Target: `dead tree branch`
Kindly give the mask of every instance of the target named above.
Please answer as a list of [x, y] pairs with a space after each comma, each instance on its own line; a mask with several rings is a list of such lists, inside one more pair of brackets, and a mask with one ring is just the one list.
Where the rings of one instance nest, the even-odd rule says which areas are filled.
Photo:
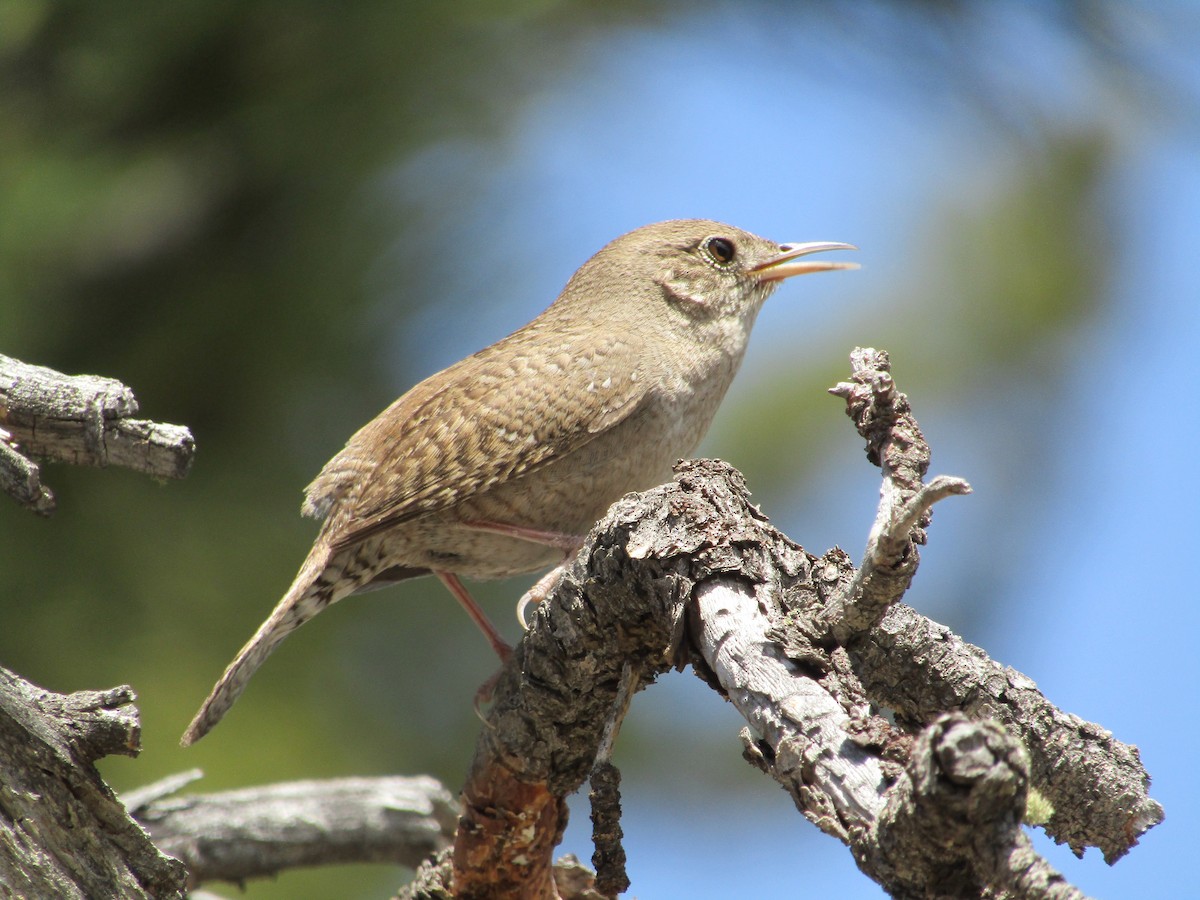
[[[502, 674], [463, 794], [465, 804], [452, 862], [455, 897], [480, 897], [508, 891], [531, 897], [555, 896], [550, 854], [566, 824], [565, 798], [587, 777], [614, 709], [623, 666], [633, 666], [641, 685], [686, 662], [739, 707], [749, 724], [745, 736], [747, 757], [788, 789], [800, 810], [819, 827], [847, 843], [862, 870], [897, 897], [998, 896], [1029, 898], [1079, 896], [1030, 849], [1018, 825], [1031, 782], [1056, 808], [1045, 830], [1079, 850], [1094, 845], [1114, 860], [1163, 817], [1133, 748], [1115, 741], [1104, 730], [1054, 709], [1027, 679], [990, 661], [975, 647], [947, 640], [944, 629], [897, 604], [913, 578], [933, 501], [970, 489], [958, 478], [923, 482], [930, 454], [905, 398], [893, 385], [884, 353], [856, 350], [854, 382], [837, 388], [885, 476], [880, 508], [861, 570], [838, 549], [815, 558], [777, 532], [751, 504], [740, 475], [720, 462], [681, 463], [675, 484], [625, 498], [598, 524]], [[918, 822], [938, 821], [937, 840], [917, 834]], [[876, 704], [897, 710], [896, 726], [875, 714]], [[936, 655], [928, 651], [930, 633], [942, 634]]]
[[183, 898], [186, 872], [182, 864], [157, 849], [96, 772], [94, 761], [115, 753], [134, 756], [139, 752], [140, 728], [132, 690], [127, 687], [60, 695], [36, 687], [0, 668], [0, 867], [0, 887], [4, 896], [85, 900], [92, 898]]
[[[1028, 679], [899, 603], [916, 570], [933, 502], [970, 489], [963, 480], [943, 477], [924, 482], [930, 450], [889, 372], [886, 354], [859, 349], [852, 381], [835, 388], [884, 474], [879, 511], [859, 569], [837, 548], [816, 558], [775, 530], [750, 500], [740, 473], [710, 459], [680, 463], [675, 482], [622, 500], [598, 523], [502, 672], [466, 783], [454, 844], [421, 867], [403, 897], [599, 897], [594, 880], [574, 860], [552, 867], [550, 858], [566, 827], [566, 800], [608, 756], [631, 692], [686, 664], [743, 713], [744, 757], [784, 786], [803, 816], [847, 845], [862, 871], [896, 897], [1076, 898], [1082, 896], [1032, 850], [1020, 824], [1030, 787], [1051, 802], [1046, 832], [1081, 853], [1092, 845], [1114, 862], [1163, 817], [1136, 751], [1101, 728], [1055, 708]], [[0, 879], [31, 896], [179, 897], [183, 888], [184, 867], [152, 846], [98, 777], [90, 763], [105, 752], [137, 752], [137, 724], [128, 688], [58, 697], [7, 676], [0, 684], [0, 770], [9, 773], [1, 791]], [[399, 779], [302, 783], [198, 797], [171, 798], [190, 775], [134, 793], [126, 799], [163, 848], [188, 861], [192, 884], [215, 878], [240, 880], [295, 865], [375, 859], [412, 863], [443, 845], [455, 815], [441, 787]], [[621, 857], [616, 778], [608, 778], [605, 828], [608, 858]], [[623, 883], [619, 864], [598, 881], [610, 895]], [[52, 822], [86, 823], [59, 836]]]
[[29, 365], [0, 354], [0, 488], [19, 503], [45, 516], [55, 510], [54, 494], [42, 483], [40, 466], [34, 459], [47, 459], [76, 465], [125, 467], [159, 478], [183, 478], [190, 467], [195, 444], [188, 428], [132, 418], [139, 408], [131, 390], [116, 380], [95, 376], [68, 376], [44, 367]]
[[240, 882], [297, 867], [367, 862], [391, 863], [415, 868], [421, 861], [450, 845], [458, 817], [456, 799], [436, 780], [427, 776], [411, 777], [341, 778], [322, 781], [298, 781], [203, 795], [172, 796], [200, 773], [188, 773], [138, 791], [124, 798], [131, 814], [145, 827], [160, 850], [185, 862], [192, 886], [217, 880]]
[[295, 867], [354, 862], [386, 862], [413, 867], [451, 843], [458, 817], [456, 800], [440, 783], [429, 777], [344, 778], [321, 782], [301, 781], [205, 795], [172, 796], [201, 775], [190, 771], [117, 798], [95, 771], [93, 761], [114, 753], [136, 757], [140, 749], [140, 726], [130, 687], [62, 695], [45, 691], [0, 668], [0, 886], [0, 895], [27, 898], [184, 898], [186, 889], [214, 880], [238, 882]]
[[907, 397], [896, 389], [886, 353], [867, 348], [856, 348], [851, 357], [853, 380], [836, 385], [829, 392], [846, 400], [848, 414], [867, 443], [867, 459], [881, 468], [883, 475], [878, 513], [868, 539], [863, 561], [846, 588], [831, 595], [825, 614], [832, 637], [844, 644], [876, 623], [903, 595], [915, 574], [919, 560], [918, 546], [925, 543], [933, 503], [952, 495], [969, 493], [971, 488], [964, 480], [943, 475], [924, 485], [931, 452], [912, 413]]

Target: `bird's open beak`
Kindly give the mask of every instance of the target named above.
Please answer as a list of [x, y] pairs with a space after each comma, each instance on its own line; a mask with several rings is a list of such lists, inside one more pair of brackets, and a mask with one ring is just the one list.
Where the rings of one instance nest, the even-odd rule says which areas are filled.
[[816, 260], [800, 262], [793, 261], [803, 256], [829, 250], [854, 250], [859, 249], [851, 244], [835, 242], [807, 242], [784, 244], [780, 245], [780, 254], [751, 268], [749, 272], [755, 275], [760, 282], [779, 281], [795, 275], [834, 270], [859, 268], [858, 263]]

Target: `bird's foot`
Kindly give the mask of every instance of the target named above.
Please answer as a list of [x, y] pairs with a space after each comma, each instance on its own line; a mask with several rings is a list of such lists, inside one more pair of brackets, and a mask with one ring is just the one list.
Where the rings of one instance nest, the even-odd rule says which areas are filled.
[[516, 607], [516, 614], [523, 630], [528, 630], [530, 626], [526, 616], [526, 610], [531, 605], [536, 606], [548, 597], [565, 571], [566, 565], [565, 562], [555, 567], [540, 578], [520, 599]]

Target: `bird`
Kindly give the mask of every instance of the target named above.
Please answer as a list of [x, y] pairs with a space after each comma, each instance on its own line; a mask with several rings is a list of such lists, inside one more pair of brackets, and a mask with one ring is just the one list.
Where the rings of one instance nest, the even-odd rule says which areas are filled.
[[782, 280], [801, 274], [859, 267], [851, 262], [802, 259], [816, 252], [858, 249], [840, 242], [777, 243], [726, 224], [704, 219], [678, 219], [649, 224], [612, 240], [577, 269], [555, 301], [532, 321], [497, 342], [418, 383], [352, 436], [306, 489], [302, 512], [323, 521], [317, 537], [288, 591], [221, 676], [181, 739], [185, 747], [200, 739], [226, 714], [255, 672], [284, 638], [330, 605], [348, 596], [431, 574], [447, 587], [483, 632], [502, 662], [512, 651], [460, 579], [496, 579], [550, 569], [523, 601], [543, 598], [592, 525], [623, 495], [669, 481], [672, 465], [699, 445], [742, 360], [755, 317]]

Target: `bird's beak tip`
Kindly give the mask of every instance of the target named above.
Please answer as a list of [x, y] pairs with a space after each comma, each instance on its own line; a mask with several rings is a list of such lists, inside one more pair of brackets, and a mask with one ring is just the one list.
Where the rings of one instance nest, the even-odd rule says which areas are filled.
[[849, 270], [860, 269], [859, 263], [821, 260], [796, 261], [799, 257], [830, 250], [858, 250], [855, 245], [839, 242], [804, 242], [781, 244], [779, 254], [750, 269], [760, 282], [779, 281], [796, 275], [822, 271]]

